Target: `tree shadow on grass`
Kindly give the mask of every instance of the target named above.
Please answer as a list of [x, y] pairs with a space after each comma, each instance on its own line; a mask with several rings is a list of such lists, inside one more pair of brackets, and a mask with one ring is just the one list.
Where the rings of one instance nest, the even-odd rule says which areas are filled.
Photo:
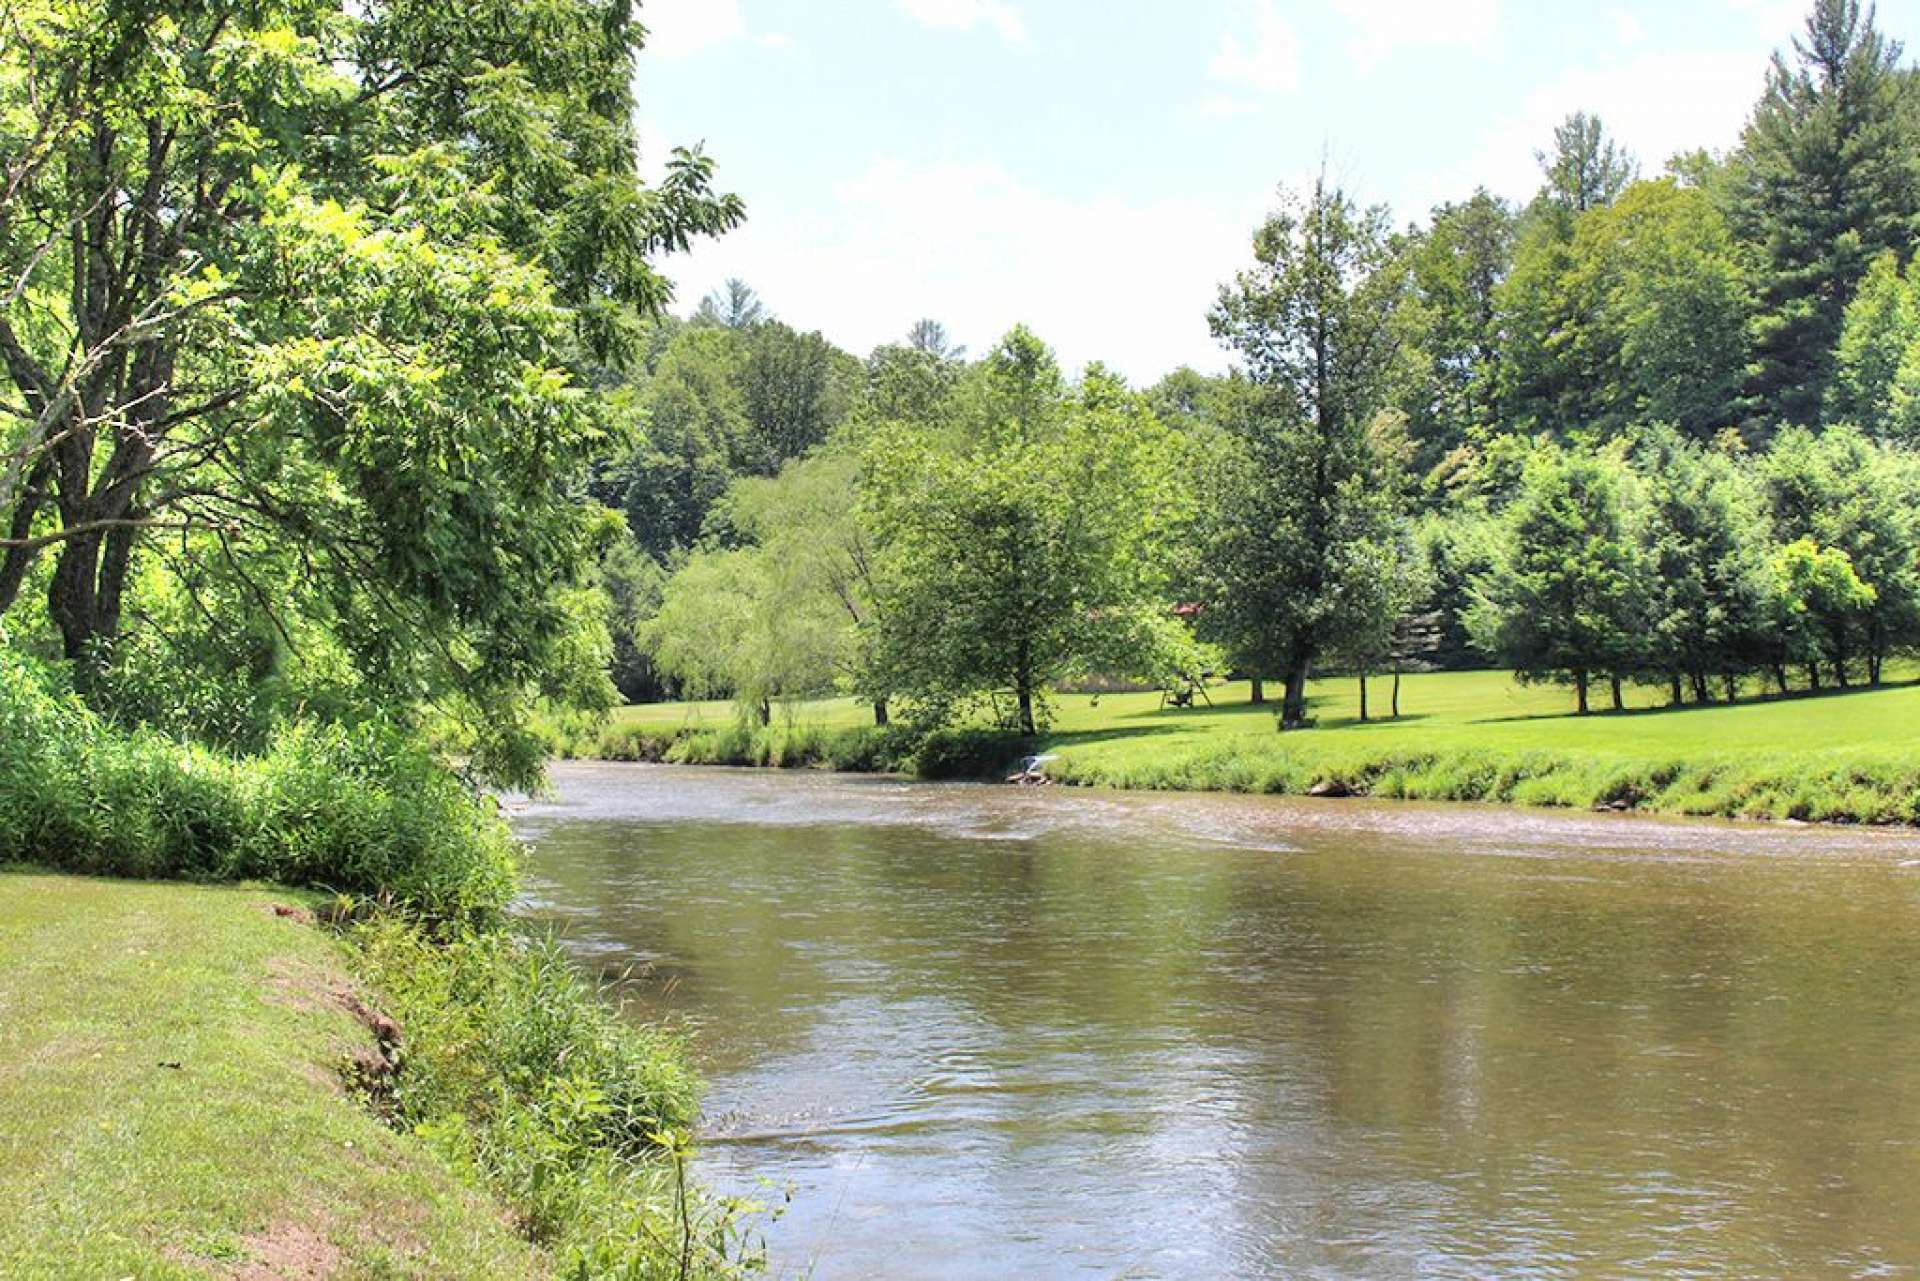
[[1835, 687], [1819, 690], [1793, 690], [1784, 694], [1774, 691], [1744, 697], [1734, 704], [1721, 700], [1707, 703], [1661, 704], [1657, 706], [1616, 710], [1610, 707], [1596, 708], [1584, 717], [1572, 709], [1555, 712], [1531, 712], [1484, 718], [1466, 723], [1491, 724], [1548, 721], [1566, 721], [1585, 722], [1682, 716], [1693, 713], [1755, 708], [1781, 704], [1832, 700], [1920, 687], [1920, 679], [1902, 682], [1883, 682], [1878, 685], [1857, 684], [1844, 688]]

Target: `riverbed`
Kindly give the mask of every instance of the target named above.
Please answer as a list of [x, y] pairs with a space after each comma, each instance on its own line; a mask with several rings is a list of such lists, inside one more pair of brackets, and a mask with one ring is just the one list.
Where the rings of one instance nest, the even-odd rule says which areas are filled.
[[558, 927], [584, 965], [619, 982], [637, 1012], [687, 1029], [708, 1084], [699, 1171], [710, 1185], [782, 1211], [763, 1228], [775, 1275], [823, 1278], [1132, 1277], [1838, 1276], [1920, 1274], [1920, 836], [1397, 804], [913, 784], [875, 777], [570, 764], [554, 770], [557, 795], [514, 814], [534, 849], [526, 914]]

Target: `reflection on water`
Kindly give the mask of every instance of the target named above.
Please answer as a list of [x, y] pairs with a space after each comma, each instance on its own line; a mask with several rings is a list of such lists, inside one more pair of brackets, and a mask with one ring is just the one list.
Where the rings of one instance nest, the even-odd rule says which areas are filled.
[[521, 809], [518, 824], [537, 844], [529, 914], [559, 922], [583, 959], [612, 974], [645, 963], [630, 989], [644, 1011], [690, 1024], [709, 1081], [705, 1176], [727, 1190], [753, 1190], [762, 1176], [796, 1195], [768, 1236], [777, 1275], [835, 1277], [1087, 1277], [1920, 1274], [1920, 839], [1879, 833], [1677, 824], [1459, 809], [910, 785], [887, 780], [578, 765], [556, 771], [559, 800]]

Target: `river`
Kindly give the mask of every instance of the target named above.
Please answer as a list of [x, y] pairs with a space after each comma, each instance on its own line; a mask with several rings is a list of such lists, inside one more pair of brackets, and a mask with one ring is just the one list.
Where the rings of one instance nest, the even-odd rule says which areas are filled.
[[786, 1207], [764, 1231], [775, 1275], [819, 1278], [1709, 1276], [1920, 1275], [1920, 836], [1368, 803], [932, 785], [825, 775], [573, 764], [556, 769], [554, 799], [517, 808], [516, 825], [535, 845], [527, 914], [558, 926], [586, 966], [617, 976], [640, 1012], [688, 1028], [709, 1084], [699, 1169], [712, 1186]]

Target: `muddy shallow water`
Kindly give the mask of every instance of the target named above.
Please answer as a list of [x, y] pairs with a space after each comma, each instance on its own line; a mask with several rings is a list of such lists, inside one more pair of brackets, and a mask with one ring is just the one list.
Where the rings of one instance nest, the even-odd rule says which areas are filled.
[[1762, 1276], [1920, 1275], [1920, 836], [1860, 831], [1675, 823], [1450, 807], [926, 785], [836, 776], [576, 764], [556, 769], [557, 798], [517, 809], [516, 824], [536, 845], [527, 914], [558, 925], [587, 966], [623, 974], [639, 1009], [689, 1026], [709, 1086], [701, 1170], [713, 1186], [790, 1204], [765, 1233], [778, 1277]]

